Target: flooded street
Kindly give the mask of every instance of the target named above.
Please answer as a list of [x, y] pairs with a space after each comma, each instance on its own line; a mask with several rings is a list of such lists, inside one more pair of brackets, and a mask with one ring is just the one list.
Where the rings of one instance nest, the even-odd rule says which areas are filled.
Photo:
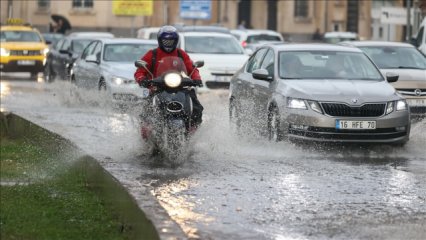
[[143, 194], [147, 190], [154, 196], [171, 217], [183, 230], [189, 238], [204, 239], [426, 239], [426, 120], [413, 122], [409, 143], [403, 147], [387, 145], [315, 145], [311, 144], [297, 145], [290, 143], [272, 143], [260, 138], [234, 135], [228, 125], [228, 90], [219, 90], [202, 93], [199, 98], [205, 108], [203, 125], [191, 140], [190, 156], [182, 166], [173, 169], [157, 164], [158, 159], [145, 155], [136, 116], [139, 109], [124, 112], [117, 110], [106, 94], [78, 89], [65, 82], [58, 81], [51, 84], [40, 82], [28, 81], [23, 77], [3, 74], [1, 84], [1, 110], [13, 112], [69, 139], [84, 151], [100, 160], [107, 169], [117, 170], [115, 177], [143, 187], [144, 191], [132, 187], [133, 195]]

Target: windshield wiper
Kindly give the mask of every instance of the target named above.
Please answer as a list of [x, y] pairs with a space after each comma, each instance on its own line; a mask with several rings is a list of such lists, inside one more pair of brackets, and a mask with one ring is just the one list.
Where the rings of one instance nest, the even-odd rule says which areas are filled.
[[410, 66], [399, 66], [396, 68], [403, 69], [418, 69], [425, 70], [425, 68], [422, 68]]

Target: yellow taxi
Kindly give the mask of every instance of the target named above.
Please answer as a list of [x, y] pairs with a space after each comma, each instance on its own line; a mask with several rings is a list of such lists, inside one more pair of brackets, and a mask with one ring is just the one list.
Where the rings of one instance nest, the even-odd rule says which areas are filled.
[[43, 71], [46, 59], [46, 56], [49, 50], [42, 36], [38, 30], [28, 26], [23, 25], [21, 21], [8, 21], [8, 25], [0, 26], [0, 71], [5, 72], [30, 72], [32, 77], [36, 77], [38, 73]]

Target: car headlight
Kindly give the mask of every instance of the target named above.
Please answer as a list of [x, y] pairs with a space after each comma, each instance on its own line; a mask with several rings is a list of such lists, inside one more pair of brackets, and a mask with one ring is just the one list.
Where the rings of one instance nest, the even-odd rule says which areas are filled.
[[182, 76], [176, 73], [167, 73], [164, 78], [165, 84], [169, 87], [173, 88], [177, 87], [181, 84], [182, 80]]
[[386, 110], [386, 115], [392, 113], [394, 110], [394, 102], [388, 102]]
[[323, 113], [321, 108], [318, 102], [314, 101], [308, 101], [308, 103], [311, 109], [314, 110], [314, 111], [322, 114]]
[[9, 56], [10, 55], [10, 51], [9, 50], [4, 48], [0, 48], [0, 55], [3, 56]]
[[287, 106], [288, 108], [297, 109], [307, 109], [307, 107], [305, 103], [305, 100], [301, 99], [288, 98], [287, 102]]
[[125, 81], [123, 78], [114, 76], [114, 77], [111, 78], [112, 82], [117, 85], [120, 85], [124, 83]]
[[49, 51], [49, 48], [44, 48], [46, 49], [41, 50], [41, 55], [42, 53], [45, 57], [48, 53]]
[[406, 109], [408, 108], [407, 105], [406, 100], [398, 100], [396, 103], [396, 111], [408, 110]]

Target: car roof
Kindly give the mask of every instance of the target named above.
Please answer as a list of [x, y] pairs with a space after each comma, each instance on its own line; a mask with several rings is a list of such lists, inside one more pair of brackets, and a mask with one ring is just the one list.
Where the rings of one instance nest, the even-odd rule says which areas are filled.
[[406, 43], [398, 42], [378, 41], [345, 41], [338, 44], [351, 46], [358, 47], [374, 47], [372, 46], [379, 47], [413, 47], [414, 49], [414, 46], [410, 44]]
[[252, 34], [268, 34], [277, 35], [281, 35], [280, 33], [272, 30], [264, 29], [233, 29], [235, 30], [231, 30], [231, 32], [236, 33], [245, 33], [249, 35]]
[[144, 39], [132, 38], [101, 38], [97, 39], [99, 40], [106, 44], [123, 43], [134, 43], [149, 44], [153, 44], [157, 45], [158, 42], [155, 40]]
[[324, 38], [333, 37], [357, 37], [357, 33], [351, 32], [339, 32], [335, 31], [337, 32], [327, 32], [324, 34]]
[[183, 26], [177, 27], [178, 31], [181, 32], [212, 32], [225, 33], [229, 34], [231, 33], [229, 29], [225, 27], [217, 26], [197, 26], [193, 25], [195, 26]]
[[104, 37], [114, 37], [114, 35], [112, 33], [108, 32], [74, 32], [67, 35], [72, 37], [75, 36], [87, 36]]
[[318, 43], [275, 43], [273, 44], [266, 44], [263, 46], [269, 46], [278, 51], [305, 51], [303, 50], [312, 51], [333, 51], [352, 52], [361, 52], [363, 51], [359, 49], [354, 47], [341, 45], [334, 44]]
[[180, 32], [181, 35], [186, 36], [218, 36], [234, 38], [234, 36], [230, 34], [225, 33], [211, 32]]

